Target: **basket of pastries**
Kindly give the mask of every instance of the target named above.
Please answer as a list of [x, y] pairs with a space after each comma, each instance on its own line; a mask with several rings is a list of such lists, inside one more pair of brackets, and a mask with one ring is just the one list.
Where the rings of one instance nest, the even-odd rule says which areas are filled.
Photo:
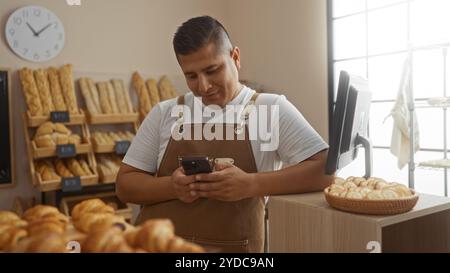
[[355, 177], [351, 176], [346, 179], [336, 177], [333, 184], [328, 187], [324, 190], [326, 201], [334, 208], [345, 211], [364, 214], [381, 215], [390, 215], [402, 213], [409, 211], [415, 206], [418, 200], [419, 196], [415, 191], [401, 184], [393, 182], [388, 182], [380, 178], [372, 177], [366, 179], [362, 177]]

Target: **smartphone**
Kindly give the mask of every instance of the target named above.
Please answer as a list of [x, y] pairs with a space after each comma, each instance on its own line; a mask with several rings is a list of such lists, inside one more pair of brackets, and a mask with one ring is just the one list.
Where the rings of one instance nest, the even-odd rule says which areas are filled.
[[212, 162], [208, 157], [204, 156], [191, 156], [189, 157], [179, 157], [179, 162], [180, 166], [182, 166], [186, 175], [192, 175], [202, 173], [211, 173], [213, 170]]

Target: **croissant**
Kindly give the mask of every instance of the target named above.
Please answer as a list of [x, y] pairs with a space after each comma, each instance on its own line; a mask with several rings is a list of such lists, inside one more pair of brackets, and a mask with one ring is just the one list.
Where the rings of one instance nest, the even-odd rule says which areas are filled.
[[67, 222], [61, 221], [60, 222], [60, 218], [53, 216], [51, 217], [46, 217], [42, 219], [38, 220], [34, 220], [34, 221], [28, 224], [27, 229], [29, 236], [34, 236], [42, 234], [54, 233], [63, 234], [66, 229]]
[[0, 251], [9, 251], [16, 247], [16, 246], [19, 241], [27, 236], [27, 231], [23, 229], [15, 227], [14, 225], [8, 225], [4, 224], [6, 225], [0, 225]]
[[120, 229], [115, 227], [110, 227], [109, 229], [103, 230], [97, 230], [90, 233], [88, 235], [83, 242], [82, 247], [82, 252], [89, 253], [130, 253], [134, 250], [129, 246], [124, 238]]
[[135, 247], [139, 247], [149, 252], [166, 252], [171, 238], [175, 237], [173, 223], [167, 219], [153, 219], [147, 221], [137, 230], [137, 234], [128, 236], [128, 239], [130, 239], [130, 243]]
[[78, 221], [74, 222], [75, 227], [80, 231], [85, 233], [89, 233], [96, 230], [103, 230], [115, 226], [122, 227], [120, 228], [125, 229], [126, 225], [126, 221], [123, 217], [108, 213], [84, 213]]
[[55, 207], [44, 205], [38, 205], [34, 207], [29, 209], [24, 213], [23, 217], [26, 221], [30, 222], [44, 218], [49, 217], [56, 217], [62, 222], [68, 223], [68, 219], [65, 215], [61, 214], [57, 208]]
[[25, 253], [68, 253], [67, 244], [67, 239], [63, 235], [56, 233], [48, 233], [46, 234], [39, 234], [39, 235], [27, 238], [17, 244], [17, 245], [13, 250], [14, 252]]
[[0, 211], [0, 225], [12, 225], [18, 227], [22, 227], [27, 225], [27, 222], [22, 220], [18, 215], [10, 211]]
[[101, 199], [95, 198], [96, 199], [91, 199], [85, 200], [81, 202], [74, 206], [71, 213], [72, 219], [75, 222], [79, 220], [83, 214], [91, 212], [94, 213], [105, 213], [114, 214], [115, 210], [111, 207], [106, 205]]

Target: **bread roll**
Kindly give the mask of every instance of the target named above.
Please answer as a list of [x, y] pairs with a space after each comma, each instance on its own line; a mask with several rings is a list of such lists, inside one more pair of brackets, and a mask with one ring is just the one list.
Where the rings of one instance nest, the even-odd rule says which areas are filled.
[[19, 71], [19, 76], [21, 84], [27, 105], [30, 112], [31, 116], [41, 116], [44, 114], [43, 109], [35, 80], [33, 74], [32, 70], [28, 68], [24, 68]]
[[34, 139], [35, 142], [37, 147], [40, 148], [44, 148], [55, 147], [56, 145], [56, 144], [53, 140], [51, 136], [52, 135], [41, 135], [43, 136], [39, 136]]
[[40, 125], [37, 130], [35, 134], [35, 137], [41, 136], [43, 135], [52, 134], [55, 129], [55, 124], [49, 121]]
[[73, 69], [71, 64], [67, 64], [60, 68], [59, 72], [61, 85], [65, 102], [67, 107], [70, 114], [79, 114], [73, 83], [72, 71]]
[[56, 111], [67, 111], [67, 109], [66, 105], [64, 101], [64, 97], [62, 91], [60, 83], [57, 69], [53, 67], [51, 67], [47, 70], [50, 86], [50, 91], [53, 103], [54, 106]]
[[69, 169], [75, 176], [79, 176], [81, 177], [87, 175], [84, 171], [80, 164], [76, 159], [72, 158], [71, 158], [67, 160], [67, 165]]
[[51, 113], [49, 112], [55, 111], [55, 108], [53, 104], [52, 98], [50, 93], [50, 89], [47, 72], [43, 69], [38, 69], [34, 71], [34, 75], [39, 93], [44, 115], [47, 116]]

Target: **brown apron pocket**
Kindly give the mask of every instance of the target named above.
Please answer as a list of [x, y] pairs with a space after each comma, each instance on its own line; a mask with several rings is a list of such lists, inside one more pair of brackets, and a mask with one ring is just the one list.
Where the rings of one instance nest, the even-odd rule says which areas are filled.
[[248, 253], [249, 240], [219, 240], [199, 238], [187, 237], [181, 236], [188, 240], [202, 246], [207, 252], [218, 253]]

